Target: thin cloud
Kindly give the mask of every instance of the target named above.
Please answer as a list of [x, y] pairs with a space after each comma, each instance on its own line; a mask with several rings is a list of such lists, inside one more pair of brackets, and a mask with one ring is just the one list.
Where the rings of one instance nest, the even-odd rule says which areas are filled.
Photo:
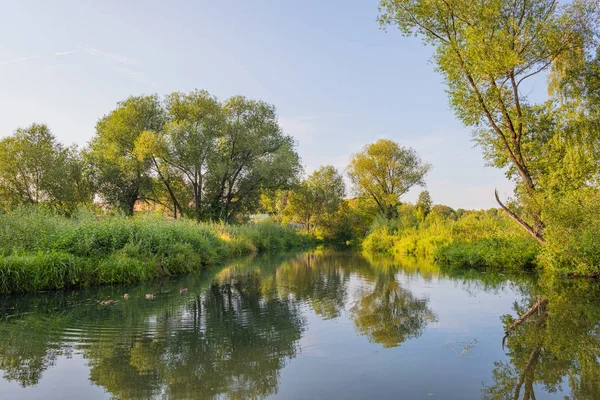
[[131, 68], [139, 64], [136, 59], [123, 55], [107, 52], [105, 52], [91, 46], [85, 45], [78, 45], [77, 48], [94, 57], [97, 57], [104, 60], [110, 68], [132, 80], [141, 83], [151, 83], [143, 72], [137, 69]]
[[0, 65], [4, 65], [22, 62], [37, 59], [48, 57], [59, 57], [69, 55], [75, 53], [79, 51], [78, 49], [74, 49], [72, 50], [64, 51], [38, 55], [22, 57], [14, 59], [1, 62], [0, 61]]
[[83, 45], [77, 45], [78, 48], [93, 56], [99, 56], [104, 58], [111, 62], [127, 65], [135, 65], [139, 63], [136, 60], [130, 57], [118, 54], [107, 52], [105, 52], [91, 46]]
[[38, 55], [34, 56], [23, 57], [15, 59], [4, 61], [0, 63], [1, 65], [5, 65], [15, 63], [31, 60], [41, 58], [44, 56]]
[[[85, 45], [79, 45], [74, 49], [44, 54], [40, 54], [31, 56], [26, 56], [4, 61], [0, 61], [0, 65], [5, 65], [24, 62], [39, 59], [48, 59], [58, 57], [63, 57], [78, 53], [84, 53], [96, 58], [101, 59], [112, 69], [124, 76], [134, 81], [141, 83], [150, 83], [143, 71], [133, 67], [139, 64], [136, 59], [126, 56], [109, 52], [105, 52], [91, 46]], [[52, 67], [55, 68], [64, 64], [57, 64]]]
[[71, 50], [67, 51], [54, 53], [55, 56], [64, 56], [69, 55], [75, 53], [79, 51], [78, 49], [74, 49], [76, 50]]

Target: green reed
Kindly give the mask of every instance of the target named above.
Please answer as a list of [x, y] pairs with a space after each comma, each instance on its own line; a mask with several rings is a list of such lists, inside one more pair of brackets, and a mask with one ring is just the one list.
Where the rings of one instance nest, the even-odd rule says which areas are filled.
[[281, 251], [308, 245], [309, 239], [295, 231], [270, 223], [242, 225], [228, 225], [216, 223], [198, 223], [187, 220], [168, 220], [159, 216], [147, 215], [130, 218], [117, 215], [96, 216], [90, 211], [82, 210], [72, 217], [66, 217], [42, 208], [24, 208], [0, 214], [0, 293], [27, 292], [102, 284], [127, 283], [200, 270], [206, 266], [220, 262], [229, 257], [253, 253]]

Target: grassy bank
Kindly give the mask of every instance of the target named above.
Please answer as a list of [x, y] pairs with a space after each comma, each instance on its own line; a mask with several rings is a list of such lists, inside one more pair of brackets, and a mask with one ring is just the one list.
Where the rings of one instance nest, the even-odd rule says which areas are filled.
[[460, 216], [453, 214], [448, 215], [430, 214], [424, 219], [408, 212], [393, 221], [375, 223], [370, 233], [363, 242], [363, 248], [367, 253], [420, 256], [443, 263], [465, 267], [482, 267], [520, 269], [533, 266], [541, 247], [515, 223], [503, 214], [480, 212], [468, 212]]
[[113, 283], [128, 283], [199, 270], [208, 265], [218, 263], [229, 257], [258, 252], [275, 252], [308, 245], [309, 239], [294, 231], [269, 223], [235, 226], [208, 223], [204, 224], [181, 220], [176, 221], [150, 216], [127, 218], [120, 216], [98, 216], [83, 210], [70, 219], [38, 208], [28, 208], [0, 214], [0, 293], [28, 292]]

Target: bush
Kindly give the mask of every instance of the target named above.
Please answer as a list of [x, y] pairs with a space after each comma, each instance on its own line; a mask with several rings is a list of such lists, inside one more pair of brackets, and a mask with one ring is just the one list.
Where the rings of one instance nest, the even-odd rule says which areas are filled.
[[546, 204], [543, 216], [547, 224], [544, 234], [546, 242], [540, 258], [543, 264], [551, 270], [570, 273], [578, 275], [595, 276], [600, 275], [600, 193], [593, 190], [581, 190], [576, 192], [572, 192]]
[[455, 265], [473, 267], [512, 268], [523, 268], [532, 266], [540, 250], [539, 245], [509, 218], [501, 214], [486, 212], [469, 212], [463, 211], [459, 217], [454, 213], [431, 212], [425, 219], [418, 223], [406, 217], [388, 222], [378, 221], [363, 242], [363, 249], [369, 253], [385, 253], [395, 255], [421, 256], [445, 263]]

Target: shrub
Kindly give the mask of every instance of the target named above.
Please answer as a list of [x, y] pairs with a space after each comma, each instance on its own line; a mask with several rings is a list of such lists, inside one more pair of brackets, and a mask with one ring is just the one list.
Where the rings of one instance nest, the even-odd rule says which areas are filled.
[[431, 212], [424, 220], [415, 225], [412, 219], [404, 217], [400, 220], [386, 222], [378, 221], [363, 242], [363, 248], [366, 252], [421, 256], [449, 264], [472, 267], [521, 268], [532, 266], [540, 250], [539, 245], [509, 218], [501, 214], [486, 212], [468, 212], [462, 211], [460, 218], [454, 213]]
[[544, 233], [546, 241], [541, 257], [542, 263], [551, 270], [571, 273], [579, 275], [596, 276], [600, 274], [600, 193], [593, 190], [581, 190], [576, 192], [572, 192], [546, 204], [545, 211], [543, 216], [548, 225]]

